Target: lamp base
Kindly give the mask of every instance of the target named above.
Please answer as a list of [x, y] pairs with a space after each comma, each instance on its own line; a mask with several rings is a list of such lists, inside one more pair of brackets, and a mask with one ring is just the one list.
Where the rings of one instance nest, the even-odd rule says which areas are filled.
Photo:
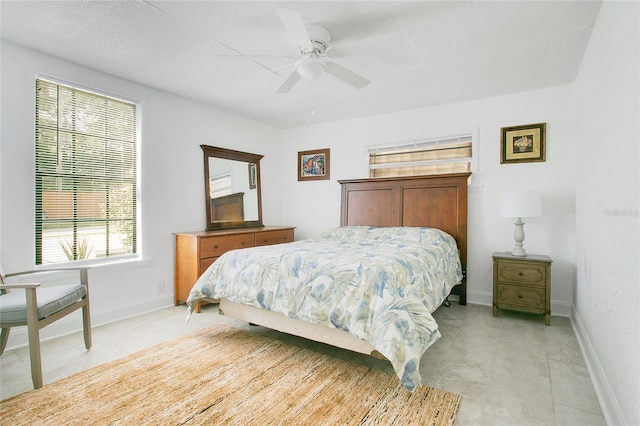
[[523, 246], [523, 242], [525, 238], [524, 227], [524, 223], [520, 217], [518, 217], [515, 223], [515, 233], [514, 231], [515, 247], [511, 253], [513, 256], [526, 257], [527, 254]]
[[527, 255], [527, 254], [523, 247], [515, 247], [511, 252], [512, 255], [515, 256], [522, 257], [526, 257]]

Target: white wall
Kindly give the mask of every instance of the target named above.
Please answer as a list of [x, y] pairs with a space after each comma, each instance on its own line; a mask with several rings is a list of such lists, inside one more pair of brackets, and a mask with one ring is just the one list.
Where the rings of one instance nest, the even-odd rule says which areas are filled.
[[577, 285], [575, 299], [574, 325], [609, 424], [640, 425], [640, 335], [639, 242], [640, 238], [639, 215], [640, 171], [639, 92], [639, 4], [635, 2], [603, 2], [602, 6], [580, 69], [576, 84], [576, 145], [577, 171], [576, 194], [576, 251]]
[[[1, 80], [2, 98], [1, 102], [0, 189], [0, 260], [6, 273], [32, 269], [35, 261], [34, 236], [34, 143], [35, 79], [37, 75], [47, 76], [139, 102], [142, 113], [141, 172], [142, 245], [144, 261], [129, 264], [93, 268], [90, 272], [92, 318], [95, 325], [173, 304], [173, 280], [174, 232], [201, 230], [205, 228], [204, 175], [201, 144], [225, 147], [264, 155], [261, 165], [263, 200], [263, 217], [266, 224], [281, 225], [280, 174], [280, 143], [282, 134], [279, 129], [172, 95], [126, 81], [4, 42], [2, 47]], [[44, 337], [78, 329], [81, 323], [74, 318], [57, 322], [43, 330]], [[24, 343], [24, 331], [13, 332], [8, 345], [13, 346]], [[165, 291], [158, 291], [158, 283], [164, 283]]]
[[[569, 316], [575, 282], [574, 259], [574, 197], [575, 179], [573, 113], [573, 86], [569, 85], [537, 91], [385, 115], [284, 130], [284, 222], [297, 226], [297, 238], [316, 236], [325, 229], [340, 224], [340, 186], [336, 180], [368, 177], [366, 145], [424, 137], [441, 136], [473, 131], [478, 134], [478, 168], [474, 173], [469, 194], [468, 299], [471, 303], [492, 304], [492, 252], [513, 249], [514, 220], [498, 218], [496, 204], [500, 191], [520, 187], [539, 191], [542, 196], [544, 217], [525, 219], [525, 247], [529, 253], [546, 254], [552, 257], [552, 314]], [[547, 122], [547, 161], [542, 163], [500, 164], [500, 127]], [[331, 148], [330, 181], [297, 182], [297, 151], [320, 148]]]
[[[529, 252], [552, 256], [552, 313], [571, 315], [607, 419], [611, 424], [640, 424], [638, 405], [640, 394], [638, 252], [638, 139], [638, 2], [604, 2], [576, 83], [538, 91], [283, 131], [190, 101], [7, 44], [2, 43], [0, 139], [0, 260], [9, 272], [33, 267], [33, 151], [34, 77], [39, 73], [139, 101], [143, 111], [142, 192], [144, 262], [124, 267], [97, 268], [91, 272], [94, 324], [172, 304], [173, 258], [172, 232], [204, 229], [203, 177], [200, 144], [217, 145], [266, 155], [261, 163], [264, 223], [296, 226], [296, 239], [316, 236], [323, 230], [339, 224], [340, 190], [337, 180], [367, 177], [366, 145], [470, 131], [478, 133], [478, 163], [469, 197], [469, 302], [491, 303], [491, 252], [513, 248], [513, 226], [510, 220], [497, 217], [495, 204], [500, 191], [518, 186], [541, 191], [545, 217], [527, 220], [525, 246]], [[541, 163], [499, 165], [500, 126], [547, 122], [547, 162]], [[331, 148], [331, 181], [298, 182], [296, 178], [298, 150]], [[166, 292], [157, 293], [157, 282], [166, 282]]]

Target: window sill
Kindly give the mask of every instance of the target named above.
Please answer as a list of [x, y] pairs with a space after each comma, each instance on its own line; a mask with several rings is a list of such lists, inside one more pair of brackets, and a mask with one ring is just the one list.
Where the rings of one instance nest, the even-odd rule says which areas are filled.
[[39, 272], [45, 272], [49, 269], [83, 267], [89, 268], [93, 271], [106, 272], [118, 271], [150, 266], [153, 262], [151, 258], [131, 257], [133, 258], [119, 259], [94, 260], [78, 262], [72, 262], [61, 264], [48, 265], [44, 266], [41, 265], [35, 268]]

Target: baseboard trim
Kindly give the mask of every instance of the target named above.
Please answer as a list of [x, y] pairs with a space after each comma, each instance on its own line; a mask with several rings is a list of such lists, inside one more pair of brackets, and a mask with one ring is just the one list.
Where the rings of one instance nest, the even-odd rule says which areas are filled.
[[554, 300], [553, 299], [550, 301], [551, 307], [551, 312], [553, 316], [558, 316], [570, 318], [571, 314], [572, 304], [569, 302]]
[[607, 424], [616, 425], [624, 425], [629, 424], [627, 421], [608, 380], [592, 344], [589, 338], [580, 316], [572, 305], [571, 312], [571, 323], [585, 361], [585, 363]]
[[[92, 328], [148, 313], [174, 305], [173, 295], [165, 295], [129, 304], [101, 310], [91, 310], [91, 322]], [[40, 332], [40, 342], [83, 331], [82, 330], [81, 309], [39, 330]], [[5, 351], [16, 349], [22, 347], [28, 346], [28, 338], [26, 325], [19, 327], [13, 327], [10, 332], [9, 339]]]
[[[467, 291], [467, 299], [468, 303], [469, 303], [487, 306], [493, 306], [493, 292], [489, 292]], [[571, 317], [571, 312], [572, 304], [568, 302], [555, 300], [551, 300], [551, 310], [552, 316]]]

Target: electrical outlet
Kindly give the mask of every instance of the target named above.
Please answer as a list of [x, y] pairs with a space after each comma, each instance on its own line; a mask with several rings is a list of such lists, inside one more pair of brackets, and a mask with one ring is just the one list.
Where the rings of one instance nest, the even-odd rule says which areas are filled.
[[157, 291], [158, 293], [162, 293], [165, 292], [165, 280], [159, 280], [157, 284]]

